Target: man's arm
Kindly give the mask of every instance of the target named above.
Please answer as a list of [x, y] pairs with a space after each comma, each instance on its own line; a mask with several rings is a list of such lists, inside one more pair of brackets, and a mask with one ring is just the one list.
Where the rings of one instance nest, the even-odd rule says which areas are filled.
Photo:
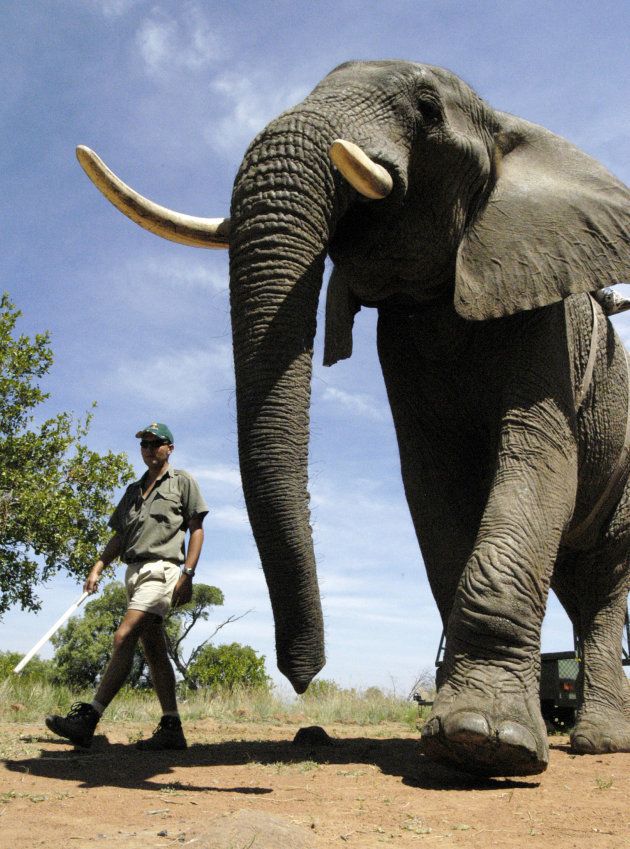
[[93, 566], [84, 584], [84, 591], [91, 593], [95, 593], [98, 588], [98, 584], [102, 570], [121, 554], [122, 546], [122, 538], [116, 532], [108, 542], [100, 557]]
[[187, 554], [184, 568], [191, 569], [195, 569], [197, 565], [202, 549], [204, 539], [203, 522], [203, 518], [196, 517], [190, 520], [188, 529], [190, 534]]
[[[190, 534], [186, 560], [184, 564], [184, 569], [194, 570], [198, 562], [202, 549], [204, 538], [204, 533], [202, 525], [203, 521], [203, 517], [195, 517], [189, 521], [188, 528]], [[192, 597], [192, 575], [187, 575], [182, 573], [175, 587], [172, 597], [172, 604], [175, 607], [188, 603]]]

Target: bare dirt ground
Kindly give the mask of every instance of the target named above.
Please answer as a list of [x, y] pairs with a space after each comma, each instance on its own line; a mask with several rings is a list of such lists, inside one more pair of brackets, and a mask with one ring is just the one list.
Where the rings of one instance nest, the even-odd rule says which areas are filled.
[[320, 847], [472, 847], [504, 847], [626, 849], [630, 846], [630, 754], [583, 757], [571, 756], [566, 737], [551, 737], [551, 765], [544, 775], [516, 780], [481, 780], [431, 764], [418, 753], [418, 734], [401, 725], [330, 726], [326, 729], [336, 742], [334, 746], [295, 746], [292, 741], [299, 726], [244, 723], [224, 725], [205, 720], [186, 725], [190, 748], [183, 752], [149, 754], [137, 751], [131, 743], [149, 728], [104, 721], [91, 750], [83, 751], [56, 739], [41, 725], [0, 724], [0, 747], [5, 759], [0, 767], [0, 849], [115, 847], [137, 849], [189, 846], [193, 849], [313, 849]]

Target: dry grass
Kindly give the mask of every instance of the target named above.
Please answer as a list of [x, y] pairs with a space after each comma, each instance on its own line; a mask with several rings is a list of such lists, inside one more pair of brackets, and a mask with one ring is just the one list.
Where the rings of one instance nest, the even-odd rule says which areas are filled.
[[[179, 701], [182, 718], [188, 721], [208, 718], [223, 722], [249, 722], [277, 724], [307, 724], [328, 725], [335, 723], [358, 725], [375, 725], [388, 722], [401, 722], [415, 728], [421, 715], [416, 704], [375, 688], [362, 691], [341, 689], [334, 685], [314, 689], [314, 693], [305, 697], [293, 697], [275, 690], [237, 689], [230, 691], [181, 691]], [[0, 681], [0, 721], [21, 723], [40, 722], [43, 716], [49, 713], [65, 713], [74, 701], [91, 701], [94, 692], [72, 693], [67, 688], [13, 675]], [[124, 689], [109, 707], [107, 717], [110, 722], [145, 721], [153, 722], [159, 719], [159, 706], [152, 690], [143, 691]]]

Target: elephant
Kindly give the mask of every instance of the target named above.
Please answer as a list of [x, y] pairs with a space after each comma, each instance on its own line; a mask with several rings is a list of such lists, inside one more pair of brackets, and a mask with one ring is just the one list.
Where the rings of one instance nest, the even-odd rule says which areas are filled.
[[397, 437], [404, 489], [429, 581], [447, 636], [440, 686], [420, 738], [424, 756], [472, 773], [494, 776], [535, 775], [548, 766], [548, 741], [539, 703], [540, 633], [549, 590], [553, 588], [570, 617], [582, 648], [579, 707], [570, 745], [577, 754], [630, 751], [630, 689], [621, 664], [621, 638], [630, 580], [630, 467], [629, 360], [607, 314], [627, 306], [607, 288], [630, 278], [630, 191], [594, 159], [541, 126], [492, 108], [453, 72], [423, 63], [388, 61], [350, 61], [332, 70], [301, 103], [278, 116], [251, 142], [235, 178], [229, 218], [195, 218], [160, 207], [127, 187], [88, 147], [77, 148], [81, 164], [106, 197], [141, 226], [175, 242], [230, 250], [230, 290], [237, 405], [239, 458], [246, 505], [269, 590], [274, 617], [278, 668], [301, 693], [325, 663], [322, 615], [310, 523], [307, 471], [311, 372], [317, 308], [327, 255], [333, 263], [326, 299], [324, 364], [351, 356], [353, 319], [360, 308], [378, 309], [377, 348]]

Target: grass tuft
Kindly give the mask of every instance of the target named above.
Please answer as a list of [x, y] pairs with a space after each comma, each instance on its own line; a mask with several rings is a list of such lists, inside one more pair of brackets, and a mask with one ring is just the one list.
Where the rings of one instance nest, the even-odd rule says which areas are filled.
[[[373, 687], [366, 690], [343, 689], [327, 681], [327, 686], [318, 688], [302, 697], [293, 698], [276, 690], [237, 688], [225, 691], [207, 690], [181, 690], [179, 694], [180, 712], [184, 721], [211, 719], [224, 723], [267, 723], [277, 725], [330, 725], [335, 723], [355, 725], [375, 725], [393, 722], [403, 723], [414, 729], [421, 723], [423, 714], [416, 704]], [[44, 716], [51, 713], [65, 714], [75, 701], [92, 701], [93, 691], [71, 692], [68, 688], [17, 676], [10, 676], [0, 681], [0, 721], [23, 724], [42, 721]], [[124, 688], [107, 709], [108, 722], [158, 722], [161, 710], [153, 691]]]

